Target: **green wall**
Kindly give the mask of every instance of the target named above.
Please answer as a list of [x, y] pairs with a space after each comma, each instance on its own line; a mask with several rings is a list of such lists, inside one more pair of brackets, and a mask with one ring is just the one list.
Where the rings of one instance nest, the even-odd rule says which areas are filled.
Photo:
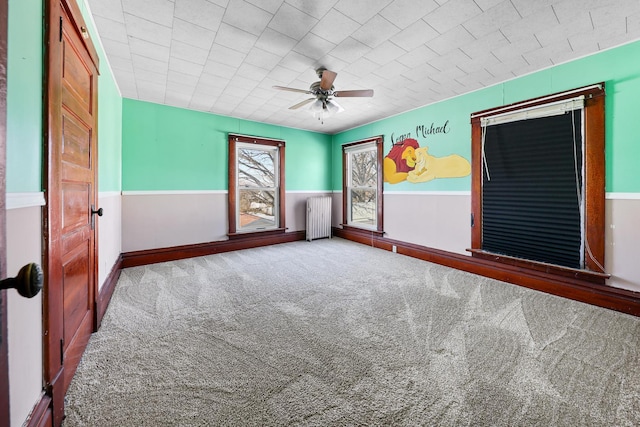
[[123, 191], [207, 190], [227, 190], [228, 133], [234, 133], [286, 140], [285, 171], [286, 191], [330, 190], [331, 137], [323, 134], [244, 120], [134, 100], [124, 98], [123, 103], [123, 154], [122, 161]]
[[105, 54], [99, 41], [98, 34], [94, 26], [89, 12], [83, 0], [78, 0], [78, 4], [89, 30], [100, 60], [99, 68], [98, 99], [98, 191], [103, 192], [120, 191], [122, 187], [121, 182], [122, 144], [122, 98], [107, 62]]
[[[43, 119], [43, 87], [44, 55], [43, 4], [42, 0], [9, 0], [7, 112], [7, 192], [40, 192], [43, 187]], [[120, 191], [121, 184], [122, 100], [105, 58], [84, 2], [80, 0], [79, 4], [100, 58], [100, 72], [98, 92], [99, 99], [98, 112], [98, 155], [99, 167], [98, 187], [99, 191]]]
[[9, 0], [7, 88], [7, 192], [38, 192], [42, 190], [42, 121], [43, 29], [43, 9], [42, 0]]
[[[332, 179], [333, 190], [342, 189], [341, 162], [341, 144], [377, 135], [384, 135], [385, 156], [391, 147], [391, 137], [408, 133], [415, 139], [415, 125], [439, 124], [449, 121], [450, 132], [446, 134], [435, 134], [417, 138], [420, 146], [429, 145], [429, 153], [438, 156], [456, 153], [471, 160], [471, 138], [470, 115], [475, 112], [494, 107], [604, 81], [606, 89], [606, 192], [640, 192], [640, 175], [637, 171], [637, 164], [640, 157], [640, 120], [638, 103], [640, 89], [640, 41], [625, 45], [500, 84], [433, 104], [399, 115], [334, 135]], [[419, 184], [404, 182], [397, 184], [385, 184], [385, 191], [470, 191], [470, 177], [449, 179], [439, 179]]]

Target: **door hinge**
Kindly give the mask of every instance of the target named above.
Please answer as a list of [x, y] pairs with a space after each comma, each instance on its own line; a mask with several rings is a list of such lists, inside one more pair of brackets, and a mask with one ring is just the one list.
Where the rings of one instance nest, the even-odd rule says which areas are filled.
[[475, 223], [474, 219], [474, 215], [475, 214], [471, 213], [471, 219], [470, 224], [471, 222], [471, 227], [474, 227]]
[[60, 359], [62, 365], [64, 362], [64, 339], [60, 339]]
[[63, 38], [63, 17], [60, 17], [59, 37], [59, 41], [62, 42]]

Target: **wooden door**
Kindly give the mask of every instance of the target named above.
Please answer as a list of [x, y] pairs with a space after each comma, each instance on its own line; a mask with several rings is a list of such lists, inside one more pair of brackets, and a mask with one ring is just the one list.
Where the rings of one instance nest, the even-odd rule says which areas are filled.
[[63, 398], [95, 326], [97, 263], [95, 215], [91, 213], [97, 202], [96, 178], [97, 174], [97, 56], [88, 36], [84, 22], [74, 0], [49, 0], [49, 37], [47, 90], [48, 102], [47, 147], [47, 220], [45, 231], [48, 276], [45, 289], [45, 374], [53, 399], [54, 422], [57, 426], [63, 415]]
[[[8, 17], [7, 2], [3, 0], [0, 4], [0, 279], [4, 279], [6, 275], [6, 208], [5, 204], [6, 164], [6, 100], [7, 78], [6, 70], [7, 60], [7, 31]], [[9, 400], [8, 357], [7, 334], [6, 301], [6, 291], [0, 290], [0, 427], [9, 426], [10, 422]]]

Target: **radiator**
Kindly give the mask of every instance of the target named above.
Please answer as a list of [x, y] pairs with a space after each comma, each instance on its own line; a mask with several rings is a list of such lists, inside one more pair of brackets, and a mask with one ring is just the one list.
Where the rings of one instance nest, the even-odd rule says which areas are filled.
[[306, 240], [309, 241], [320, 238], [327, 237], [331, 238], [331, 197], [309, 197], [307, 201], [306, 230]]

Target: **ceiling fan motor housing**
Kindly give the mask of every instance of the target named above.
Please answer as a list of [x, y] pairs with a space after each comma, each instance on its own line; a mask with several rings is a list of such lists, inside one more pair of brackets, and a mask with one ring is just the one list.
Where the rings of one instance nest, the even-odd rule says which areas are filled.
[[312, 83], [309, 90], [315, 95], [318, 96], [324, 96], [324, 97], [332, 95], [334, 88], [333, 84], [330, 90], [326, 91], [321, 88], [320, 86], [321, 82], [317, 80], [317, 82]]

